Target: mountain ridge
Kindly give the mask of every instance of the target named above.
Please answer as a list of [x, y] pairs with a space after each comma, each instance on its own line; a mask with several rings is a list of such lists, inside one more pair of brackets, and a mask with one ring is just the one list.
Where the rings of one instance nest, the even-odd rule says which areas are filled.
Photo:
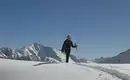
[[[33, 44], [25, 46], [19, 49], [13, 49], [6, 47], [4, 47], [0, 48], [0, 58], [14, 59], [18, 60], [22, 60], [37, 61], [52, 62], [65, 62], [65, 59], [66, 57], [64, 53], [61, 53], [61, 51], [57, 49], [53, 49], [52, 47], [45, 46], [41, 44], [35, 43], [33, 43]], [[82, 58], [78, 59], [76, 56], [72, 55], [70, 57], [70, 62], [72, 63], [76, 62], [80, 62], [84, 63], [88, 61], [87, 60]]]
[[129, 49], [125, 51], [120, 53], [117, 55], [113, 57], [106, 59], [105, 60], [100, 62], [101, 63], [130, 63], [130, 49]]

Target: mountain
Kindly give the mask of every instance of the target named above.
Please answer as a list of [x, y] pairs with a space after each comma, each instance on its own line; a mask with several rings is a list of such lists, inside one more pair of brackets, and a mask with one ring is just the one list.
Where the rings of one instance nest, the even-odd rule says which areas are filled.
[[[60, 53], [62, 52], [56, 49], [50, 48], [52, 47], [47, 47], [37, 43], [34, 43], [34, 44], [22, 47], [23, 48], [13, 50], [13, 49], [6, 47], [0, 48], [0, 57], [3, 58], [13, 59], [22, 60], [37, 61], [52, 62], [65, 62], [65, 59], [66, 57], [64, 53]], [[70, 57], [70, 62], [87, 62], [86, 60], [81, 58], [82, 59], [78, 59], [76, 56], [72, 55]]]
[[109, 58], [103, 61], [100, 62], [103, 63], [130, 63], [130, 49], [126, 50], [128, 51], [123, 52], [118, 55], [111, 58]]
[[4, 48], [0, 48], [0, 57], [3, 58], [12, 58], [13, 52], [11, 48], [3, 47]]
[[102, 62], [110, 58], [108, 57], [103, 58], [105, 57], [100, 57], [102, 58], [97, 58], [94, 60], [92, 61], [97, 62]]
[[77, 58], [76, 56], [72, 55], [70, 55], [71, 59], [75, 62], [81, 63], [79, 62], [86, 63], [87, 63], [88, 60], [85, 58]]

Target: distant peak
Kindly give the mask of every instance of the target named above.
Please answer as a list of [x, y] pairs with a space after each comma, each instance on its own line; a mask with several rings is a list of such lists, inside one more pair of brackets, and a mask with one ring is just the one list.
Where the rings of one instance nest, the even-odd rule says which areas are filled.
[[38, 43], [33, 43], [33, 45], [41, 45]]
[[37, 50], [41, 49], [39, 48], [43, 48], [45, 47], [41, 44], [37, 43], [34, 43], [30, 46], [36, 49]]
[[130, 51], [130, 49], [126, 50], [129, 51]]
[[31, 44], [34, 46], [44, 46], [42, 44], [36, 43]]

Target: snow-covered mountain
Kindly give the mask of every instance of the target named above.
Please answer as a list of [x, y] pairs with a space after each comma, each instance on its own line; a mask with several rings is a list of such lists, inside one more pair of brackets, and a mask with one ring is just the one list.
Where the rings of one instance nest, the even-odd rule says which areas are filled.
[[[13, 49], [6, 47], [0, 48], [0, 57], [3, 58], [15, 59], [20, 60], [26, 60], [37, 61], [52, 62], [65, 62], [65, 59], [66, 57], [64, 53], [60, 53], [62, 52], [57, 49], [54, 49], [50, 47], [47, 47], [37, 43], [34, 43], [34, 44], [27, 46], [26, 46], [22, 48], [13, 50]], [[78, 59], [76, 56], [72, 55], [71, 54], [70, 62], [88, 62], [86, 61], [84, 60], [86, 59]]]
[[111, 57], [99, 57], [101, 58], [97, 58], [92, 61], [96, 62], [102, 62], [110, 58]]
[[103, 63], [130, 63], [130, 49], [126, 50], [128, 51], [123, 52], [118, 55], [111, 58], [109, 58], [103, 61], [100, 62]]

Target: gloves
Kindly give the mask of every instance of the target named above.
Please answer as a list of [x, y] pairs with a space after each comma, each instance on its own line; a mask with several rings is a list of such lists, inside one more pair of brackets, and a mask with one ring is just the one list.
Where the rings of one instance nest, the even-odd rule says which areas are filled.
[[78, 47], [76, 43], [75, 42], [75, 47], [77, 50], [77, 46]]

